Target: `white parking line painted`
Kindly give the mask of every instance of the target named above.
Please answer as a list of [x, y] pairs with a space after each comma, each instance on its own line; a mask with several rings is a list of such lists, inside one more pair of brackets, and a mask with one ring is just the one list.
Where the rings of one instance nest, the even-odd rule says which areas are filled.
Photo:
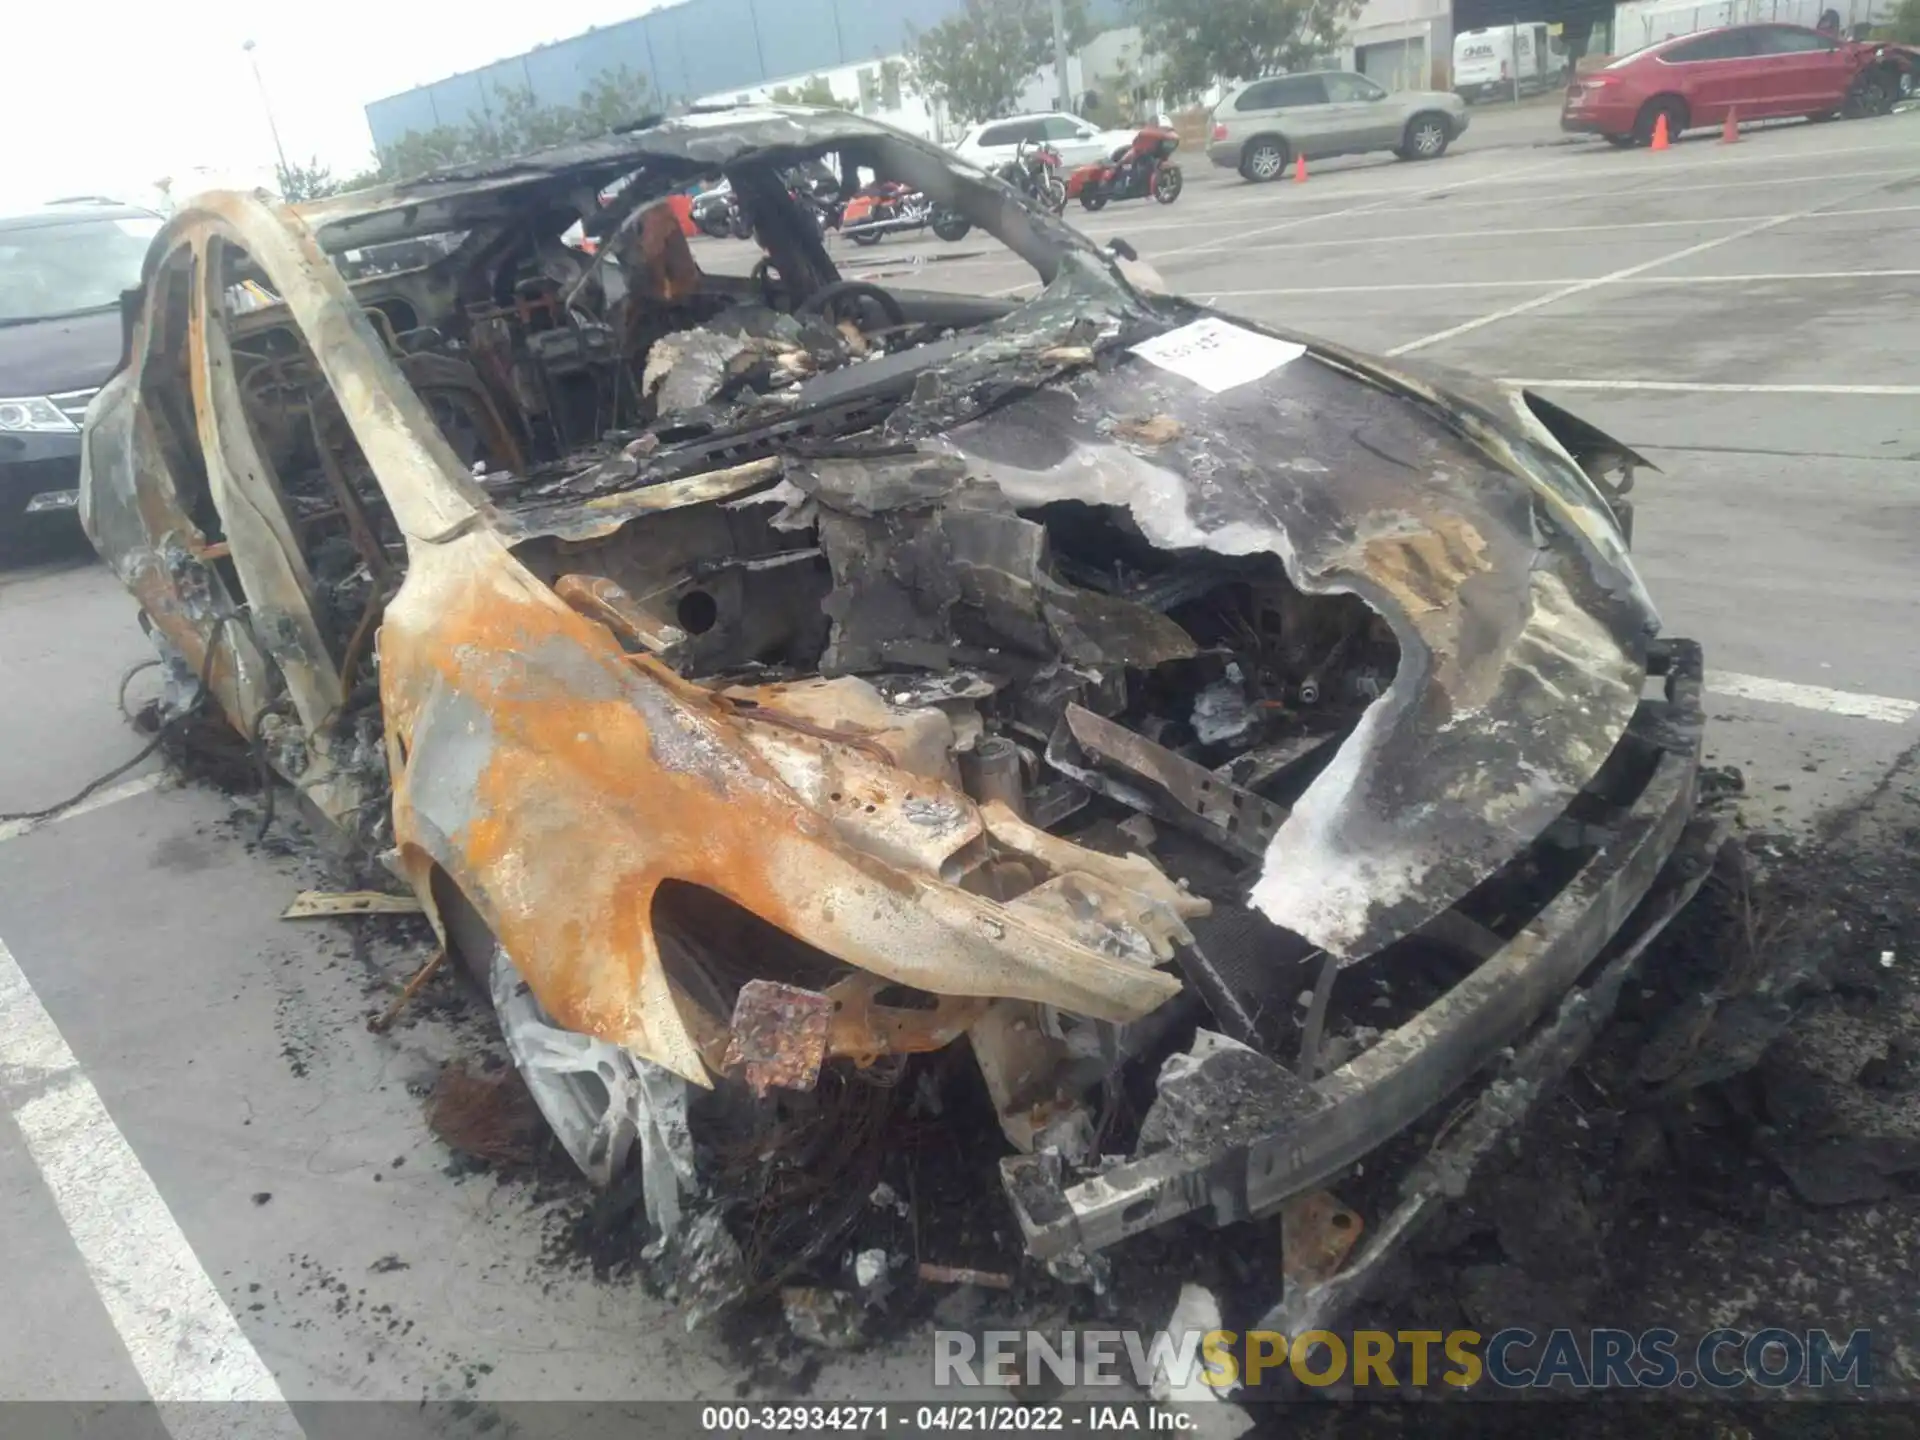
[[[1749, 179], [1668, 185], [1638, 185], [1609, 189], [1584, 188], [1574, 191], [1477, 198], [1466, 201], [1459, 207], [1476, 209], [1518, 205], [1537, 207], [1554, 204], [1639, 198], [1678, 194], [1687, 195], [1726, 190], [1756, 188], [1780, 188], [1784, 183], [1776, 176], [1769, 175]], [[1835, 183], [1851, 179], [1904, 175], [1911, 172], [1911, 165], [1827, 173], [1815, 177], [1818, 183]], [[1430, 201], [1423, 204], [1385, 207], [1376, 213], [1394, 213], [1399, 210], [1432, 210], [1436, 206]]]
[[1646, 151], [1603, 152], [1587, 150], [1580, 152], [1589, 159], [1622, 162], [1616, 165], [1600, 167], [1595, 173], [1614, 174], [1642, 168], [1663, 174], [1684, 173], [1703, 169], [1735, 167], [1745, 164], [1760, 164], [1772, 167], [1780, 184], [1790, 184], [1797, 180], [1819, 179], [1815, 176], [1784, 176], [1776, 173], [1803, 160], [1809, 162], [1836, 155], [1857, 156], [1889, 151], [1912, 151], [1913, 139], [1874, 145], [1854, 145], [1796, 150], [1775, 144], [1760, 145], [1734, 152], [1722, 149], [1704, 138], [1690, 145], [1699, 144], [1701, 158], [1656, 160]]
[[1397, 346], [1386, 353], [1393, 358], [1460, 336], [1578, 295], [1785, 225], [1822, 214], [1826, 206], [1860, 198], [1882, 187], [1874, 184], [1850, 196], [1779, 216], [1766, 218], [1728, 234], [1710, 239], [1671, 253], [1553, 291]]
[[[1576, 204], [1740, 189], [1779, 188], [1785, 183], [1774, 175], [1739, 180], [1667, 185], [1635, 184], [1611, 188], [1584, 187], [1575, 191], [1533, 193], [1511, 196], [1474, 196], [1452, 204], [1457, 186], [1413, 194], [1406, 190], [1364, 192], [1412, 202], [1403, 204], [1382, 204], [1366, 207], [1367, 214], [1429, 213], [1433, 214], [1524, 205], [1535, 209], [1558, 204]], [[1903, 166], [1828, 173], [1815, 177], [1818, 183], [1836, 183], [1853, 179], [1911, 174], [1911, 165]], [[1198, 222], [1171, 219], [1141, 222], [1127, 228], [1129, 234], [1180, 228]], [[1237, 207], [1211, 207], [1204, 212], [1207, 220], [1224, 219], [1242, 211]], [[1119, 224], [1118, 217], [1101, 217], [1102, 222]], [[1078, 221], [1083, 227], [1089, 223], [1083, 217]], [[1353, 197], [1363, 192], [1346, 192]]]
[[1558, 279], [1466, 281], [1286, 287], [1208, 291], [1213, 299], [1277, 296], [1299, 296], [1321, 294], [1357, 294], [1521, 288], [1548, 288], [1575, 283], [1573, 279]]
[[[1278, 182], [1263, 188], [1233, 185], [1221, 195], [1192, 191], [1196, 197], [1225, 206], [1229, 195], [1271, 196], [1265, 203], [1283, 205], [1296, 196], [1309, 203], [1316, 187], [1325, 186], [1337, 192], [1323, 198], [1352, 200], [1371, 197], [1406, 199], [1428, 194], [1441, 195], [1468, 184], [1476, 189], [1496, 189], [1505, 185], [1534, 183], [1525, 178], [1542, 169], [1580, 167], [1596, 181], [1630, 178], [1653, 180], [1705, 170], [1761, 163], [1772, 167], [1771, 173], [1748, 184], [1779, 186], [1847, 178], [1845, 173], [1799, 176], [1780, 173], [1784, 167], [1837, 155], [1862, 156], [1890, 151], [1911, 152], [1914, 142], [1785, 151], [1776, 145], [1734, 153], [1703, 148], [1704, 159], [1659, 161], [1640, 151], [1618, 155], [1570, 146], [1557, 159], [1512, 171], [1503, 171], [1421, 191], [1407, 185], [1346, 188], [1339, 181], [1383, 173], [1406, 173], [1394, 167], [1369, 167], [1355, 171], [1336, 171], [1310, 182], [1307, 187], [1291, 187], [1290, 182]], [[1513, 198], [1513, 203], [1535, 203], [1543, 199], [1599, 198], [1659, 192], [1627, 185], [1616, 190], [1582, 190], [1575, 195], [1555, 196], [1533, 193]], [[1443, 162], [1449, 164], [1503, 152], [1469, 151]], [[1865, 174], [1903, 174], [1905, 167], [1883, 171], [1847, 172]]]
[[[1920, 212], [1920, 203], [1842, 211], [1807, 210], [1780, 215], [1745, 215], [1534, 227], [1501, 227], [1473, 230], [1431, 231], [1376, 235], [1348, 236], [1316, 240], [1284, 240], [1244, 246], [1247, 251], [1289, 250], [1336, 247], [1345, 248], [1384, 244], [1425, 243], [1487, 238], [1502, 239], [1563, 234], [1586, 236], [1615, 232], [1744, 224], [1750, 222], [1767, 222], [1759, 229], [1801, 220], [1850, 218], [1861, 216]], [[1159, 256], [1183, 253], [1176, 251], [1153, 252]]]
[[1708, 671], [1705, 678], [1706, 687], [1710, 692], [1729, 697], [1791, 706], [1898, 725], [1905, 724], [1920, 716], [1920, 702], [1862, 693], [1845, 691], [1729, 672]]
[[[1409, 292], [1520, 288], [1547, 288], [1581, 283], [1579, 276], [1556, 279], [1491, 280], [1289, 287], [1213, 291], [1215, 298], [1238, 298], [1391, 292]], [[1673, 276], [1641, 275], [1614, 282], [1626, 286], [1746, 285], [1744, 284], [1851, 281], [1898, 278], [1920, 278], [1920, 269], [1889, 269], [1857, 271], [1797, 272]]]
[[97, 792], [79, 803], [44, 820], [33, 821], [23, 820], [0, 823], [0, 843], [4, 843], [45, 826], [86, 814], [158, 789], [165, 783], [167, 778], [163, 770], [126, 780]]
[[[1154, 251], [1149, 258], [1156, 263], [1170, 256], [1202, 252], [1241, 243], [1251, 236], [1276, 233], [1303, 225], [1370, 212], [1383, 206], [1385, 202], [1359, 205], [1295, 218], [1270, 225], [1236, 232], [1227, 236], [1186, 246]], [[1567, 157], [1549, 161], [1496, 175], [1469, 179], [1419, 192], [1414, 197], [1498, 183], [1510, 183], [1544, 170], [1564, 167]], [[1391, 191], [1387, 198], [1405, 198], [1406, 191]]]
[[1920, 396], [1920, 385], [1826, 384], [1756, 384], [1597, 378], [1535, 378], [1506, 380], [1502, 383], [1537, 389], [1553, 388], [1562, 390], [1723, 394], [1789, 395], [1845, 395], [1899, 397]]
[[[180, 1440], [245, 1433], [296, 1439], [304, 1435], [276, 1382], [200, 1263], [160, 1195], [4, 941], [0, 941], [0, 1092], [63, 1219], [101, 1301], [170, 1434]], [[230, 1410], [206, 1402], [249, 1402], [243, 1427]]]
[[[1411, 203], [1371, 206], [1368, 214], [1418, 213], [1524, 205], [1537, 208], [1546, 205], [1766, 187], [1778, 188], [1782, 182], [1777, 177], [1769, 176], [1733, 181], [1655, 186], [1640, 184], [1604, 189], [1587, 186], [1579, 190], [1470, 198], [1451, 205], [1457, 186], [1414, 192], [1405, 187], [1342, 192], [1334, 197], [1300, 198], [1301, 205], [1374, 196], [1392, 200], [1405, 199]], [[1218, 197], [1211, 205], [1182, 206], [1179, 217], [1128, 222], [1123, 214], [1069, 215], [1070, 220], [1081, 229], [1124, 227], [1127, 235], [1181, 229], [1247, 217], [1250, 205], [1259, 205], [1258, 193]], [[1821, 184], [1851, 179], [1908, 174], [1910, 165], [1823, 174]], [[1261, 208], [1292, 208], [1284, 202], [1270, 202]], [[1491, 189], [1497, 182], [1490, 176], [1484, 183]]]

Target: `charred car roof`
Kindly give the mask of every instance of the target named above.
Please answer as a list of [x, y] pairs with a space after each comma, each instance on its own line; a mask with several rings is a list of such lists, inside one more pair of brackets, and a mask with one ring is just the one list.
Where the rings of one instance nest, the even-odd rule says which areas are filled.
[[[592, 222], [600, 209], [595, 197], [603, 190], [625, 180], [624, 206], [656, 199], [693, 180], [714, 176], [740, 163], [761, 160], [783, 165], [831, 149], [847, 149], [895, 173], [940, 187], [991, 184], [987, 176], [939, 148], [885, 124], [842, 111], [812, 107], [760, 105], [657, 119], [600, 138], [569, 143], [508, 160], [445, 167], [424, 176], [295, 206], [328, 251], [466, 228], [492, 221], [549, 211]], [[1078, 237], [1058, 226], [1055, 242], [1072, 244]]]

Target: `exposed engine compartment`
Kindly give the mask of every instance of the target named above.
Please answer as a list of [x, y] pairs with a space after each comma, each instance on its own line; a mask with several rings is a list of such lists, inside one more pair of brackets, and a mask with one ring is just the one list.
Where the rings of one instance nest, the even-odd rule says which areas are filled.
[[[1065, 500], [1018, 509], [959, 456], [931, 456], [885, 428], [901, 407], [943, 403], [937, 367], [961, 356], [1013, 303], [833, 282], [796, 303], [764, 260], [750, 283], [702, 273], [664, 206], [641, 212], [594, 258], [530, 229], [463, 239], [432, 265], [355, 282], [380, 339], [508, 525], [522, 529], [515, 556], [573, 609], [607, 627], [626, 649], [702, 686], [755, 734], [833, 742], [831, 764], [783, 766], [783, 776], [860, 848], [1002, 903], [1058, 889], [1060, 873], [1103, 855], [1153, 865], [1193, 898], [1170, 923], [1184, 955], [1206, 966], [1183, 921], [1211, 913], [1303, 959], [1311, 950], [1246, 907], [1274, 830], [1396, 673], [1398, 647], [1387, 621], [1354, 594], [1304, 595], [1275, 556], [1170, 551], [1147, 540], [1125, 507]], [[405, 552], [372, 473], [297, 334], [264, 305], [230, 320], [239, 386], [262, 447], [303, 530], [323, 630], [359, 705], [376, 702], [372, 626], [401, 579]], [[682, 923], [668, 962], [710, 1069], [721, 1074], [740, 988], [757, 976], [814, 975], [842, 1004], [862, 993], [827, 1050], [865, 1062], [951, 1042], [981, 1008], [876, 981], [778, 931], [761, 936], [744, 971], [713, 938], [752, 917]], [[1294, 967], [1269, 964], [1263, 994], [1249, 995], [1207, 968], [1192, 978], [1236, 1038], [1268, 1048], [1298, 1043], [1286, 1002]], [[930, 807], [891, 793], [901, 770], [993, 810], [988, 830], [951, 847]], [[1111, 416], [1109, 438], [1151, 456], [1181, 436], [1169, 415]], [[630, 523], [592, 524], [593, 511], [680, 487], [708, 487]], [[1035, 1107], [1004, 1090], [1003, 1120], [1025, 1149], [1068, 1090]], [[1147, 965], [1165, 964], [1175, 946], [1119, 921], [1108, 944]], [[1084, 364], [1091, 351], [1053, 345], [1054, 366]], [[1070, 844], [1045, 864], [1046, 835]], [[250, 276], [234, 272], [228, 296], [246, 293]]]
[[[954, 732], [941, 761], [977, 799], [1000, 799], [1047, 829], [1092, 822], [1102, 782], [1069, 778], [1074, 737], [1056, 734], [1070, 705], [1115, 722], [1241, 792], [1284, 807], [1393, 677], [1397, 651], [1390, 628], [1356, 596], [1303, 596], [1275, 558], [1171, 554], [1148, 543], [1121, 508], [1062, 502], [1019, 514], [989, 485], [967, 483], [964, 465], [901, 460], [882, 514], [856, 495], [890, 447], [876, 429], [969, 335], [1013, 304], [941, 295], [895, 297], [861, 282], [837, 282], [796, 305], [765, 260], [750, 283], [701, 273], [665, 206], [638, 212], [597, 258], [528, 227], [467, 235], [432, 265], [356, 281], [368, 318], [452, 446], [502, 511], [540, 514], [782, 452], [810, 456], [811, 494], [789, 482], [715, 504], [676, 507], [591, 539], [532, 532], [515, 553], [572, 606], [612, 627], [626, 644], [719, 691], [862, 675], [891, 714], [924, 713], [923, 692]], [[403, 550], [374, 478], [310, 354], [237, 261], [227, 280], [234, 361], [249, 420], [301, 528], [326, 636], [350, 682], [371, 663], [372, 619], [400, 580]], [[1258, 856], [1257, 834], [1201, 818], [1186, 827], [1217, 852], [1222, 873], [1188, 878], [1225, 899], [1234, 867]], [[1115, 417], [1115, 438], [1151, 451], [1179, 432], [1166, 416]]]

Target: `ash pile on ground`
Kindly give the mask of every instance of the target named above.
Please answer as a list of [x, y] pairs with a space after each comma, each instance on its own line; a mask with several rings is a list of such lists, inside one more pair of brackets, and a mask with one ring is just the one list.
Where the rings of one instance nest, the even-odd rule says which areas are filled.
[[[1754, 831], [1730, 841], [1703, 892], [1656, 943], [1597, 1046], [1476, 1176], [1465, 1198], [1407, 1248], [1402, 1262], [1343, 1324], [1382, 1329], [1669, 1327], [1690, 1338], [1716, 1327], [1873, 1328], [1876, 1395], [1912, 1395], [1920, 1385], [1920, 1330], [1909, 1279], [1920, 1265], [1920, 834], [1920, 748], [1865, 797], [1800, 840]], [[1025, 1257], [996, 1172], [1005, 1148], [969, 1055], [960, 1046], [889, 1070], [833, 1072], [777, 1126], [737, 1137], [728, 1225], [749, 1261], [751, 1285], [709, 1322], [743, 1366], [742, 1393], [805, 1394], [825, 1355], [909, 1334], [920, 1321], [960, 1329], [1160, 1326], [1189, 1280], [1215, 1292], [1228, 1328], [1253, 1327], [1277, 1296], [1281, 1254], [1277, 1221], [1214, 1230], [1182, 1221], [1108, 1251], [1099, 1284], [1065, 1283]], [[545, 1155], [492, 1158], [496, 1171], [536, 1176], [542, 1200], [561, 1196], [548, 1259], [655, 1289], [637, 1188], [593, 1196], [566, 1187]], [[1390, 1202], [1384, 1154], [1332, 1189], [1374, 1221]]]
[[[1506, 1149], [1483, 1167], [1465, 1198], [1411, 1247], [1395, 1284], [1379, 1288], [1352, 1325], [1436, 1329], [1673, 1328], [1686, 1344], [1715, 1327], [1826, 1329], [1841, 1341], [1855, 1328], [1872, 1329], [1874, 1398], [1911, 1398], [1920, 1392], [1920, 1317], [1913, 1306], [1912, 1277], [1920, 1267], [1920, 747], [1915, 747], [1867, 795], [1798, 839], [1753, 832], [1731, 841], [1707, 886], [1656, 945], [1595, 1047]], [[1601, 1406], [1636, 1435], [1642, 1421]]]

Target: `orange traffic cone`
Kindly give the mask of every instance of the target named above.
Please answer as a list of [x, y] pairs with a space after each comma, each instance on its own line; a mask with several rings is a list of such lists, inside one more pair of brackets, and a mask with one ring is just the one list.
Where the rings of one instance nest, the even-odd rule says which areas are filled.
[[1307, 163], [1303, 154], [1296, 157], [1293, 179], [1295, 183], [1305, 183], [1308, 178]]
[[1737, 119], [1737, 106], [1729, 110], [1724, 122], [1721, 143], [1726, 144], [1736, 143], [1740, 140]]
[[1657, 115], [1650, 148], [1654, 151], [1664, 151], [1670, 147], [1670, 139], [1666, 115], [1664, 111]]

